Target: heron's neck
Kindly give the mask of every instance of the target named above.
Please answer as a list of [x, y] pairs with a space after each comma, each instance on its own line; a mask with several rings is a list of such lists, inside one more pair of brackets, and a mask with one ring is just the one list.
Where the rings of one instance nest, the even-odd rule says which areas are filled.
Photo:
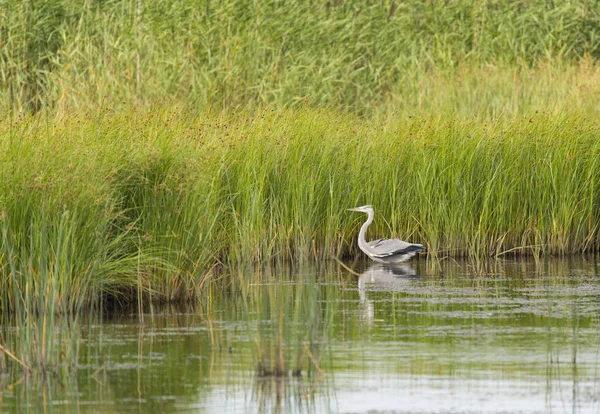
[[373, 211], [369, 211], [367, 221], [363, 224], [359, 233], [359, 246], [362, 247], [366, 247], [367, 242], [366, 241], [366, 233], [367, 229], [370, 225], [372, 222], [374, 218], [374, 213]]

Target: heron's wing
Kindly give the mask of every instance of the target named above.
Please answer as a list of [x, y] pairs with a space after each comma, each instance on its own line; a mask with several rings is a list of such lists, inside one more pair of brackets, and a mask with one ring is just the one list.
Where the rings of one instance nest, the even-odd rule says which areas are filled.
[[397, 239], [379, 239], [369, 242], [368, 244], [371, 249], [372, 256], [381, 257], [381, 258], [399, 254], [406, 254], [419, 251], [424, 250], [424, 246], [419, 244], [413, 244]]

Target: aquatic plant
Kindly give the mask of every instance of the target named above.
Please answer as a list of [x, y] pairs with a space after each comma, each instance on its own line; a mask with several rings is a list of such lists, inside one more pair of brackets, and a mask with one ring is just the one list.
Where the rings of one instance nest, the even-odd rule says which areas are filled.
[[[361, 220], [344, 209], [369, 202], [377, 207], [378, 219], [369, 234], [374, 237], [394, 235], [426, 245], [430, 260], [466, 256], [479, 267], [487, 257], [562, 255], [597, 251], [600, 247], [600, 149], [597, 98], [600, 88], [600, 3], [589, 0], [550, 3], [541, 1], [495, 2], [392, 0], [367, 5], [357, 1], [316, 3], [297, 0], [275, 3], [163, 1], [77, 2], [7, 0], [0, 16], [0, 156], [0, 370], [17, 368], [13, 372], [72, 372], [79, 355], [79, 328], [82, 312], [117, 303], [136, 303], [141, 310], [148, 301], [210, 301], [219, 291], [210, 283], [224, 265], [317, 262], [335, 257], [358, 257], [354, 237]], [[268, 284], [250, 294], [239, 281], [248, 321], [259, 315], [255, 349], [256, 370], [267, 376], [319, 368], [319, 337], [329, 311], [318, 306], [323, 291], [306, 284], [287, 291]], [[223, 276], [225, 286], [236, 283], [234, 276]], [[307, 324], [305, 330], [289, 330], [300, 321]]]
[[12, 309], [17, 296], [14, 274], [36, 283], [29, 292], [34, 296], [45, 276], [57, 299], [56, 310], [78, 307], [100, 294], [124, 301], [141, 294], [166, 301], [196, 299], [219, 263], [291, 261], [303, 262], [352, 256], [357, 252], [355, 237], [361, 218], [346, 213], [348, 207], [369, 203], [377, 207], [377, 217], [367, 237], [396, 235], [408, 241], [424, 243], [429, 257], [468, 256], [473, 260], [514, 254], [557, 255], [597, 251], [600, 221], [600, 149], [597, 121], [575, 114], [554, 115], [542, 113], [512, 120], [468, 121], [444, 117], [403, 117], [366, 120], [350, 115], [304, 109], [256, 112], [204, 112], [192, 115], [174, 109], [120, 114], [109, 113], [63, 117], [34, 117], [0, 124], [0, 226], [3, 236], [0, 270], [3, 276], [3, 310]]

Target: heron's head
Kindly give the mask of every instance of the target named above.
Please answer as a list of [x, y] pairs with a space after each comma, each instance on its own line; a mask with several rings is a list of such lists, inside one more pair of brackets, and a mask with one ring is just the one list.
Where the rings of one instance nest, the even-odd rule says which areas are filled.
[[367, 213], [375, 211], [371, 205], [365, 205], [360, 207], [352, 208], [348, 209], [348, 211], [353, 211]]

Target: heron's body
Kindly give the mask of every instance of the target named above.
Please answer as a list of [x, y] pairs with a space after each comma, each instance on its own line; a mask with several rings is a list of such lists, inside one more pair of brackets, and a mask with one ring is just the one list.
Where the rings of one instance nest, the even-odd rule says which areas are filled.
[[414, 244], [403, 241], [399, 239], [380, 239], [369, 242], [367, 242], [365, 237], [367, 229], [372, 222], [374, 217], [374, 210], [372, 206], [367, 205], [348, 210], [362, 212], [369, 214], [367, 220], [362, 226], [359, 232], [358, 241], [359, 248], [373, 260], [382, 263], [399, 263], [407, 260], [414, 256], [417, 252], [425, 249], [423, 245], [419, 244]]

